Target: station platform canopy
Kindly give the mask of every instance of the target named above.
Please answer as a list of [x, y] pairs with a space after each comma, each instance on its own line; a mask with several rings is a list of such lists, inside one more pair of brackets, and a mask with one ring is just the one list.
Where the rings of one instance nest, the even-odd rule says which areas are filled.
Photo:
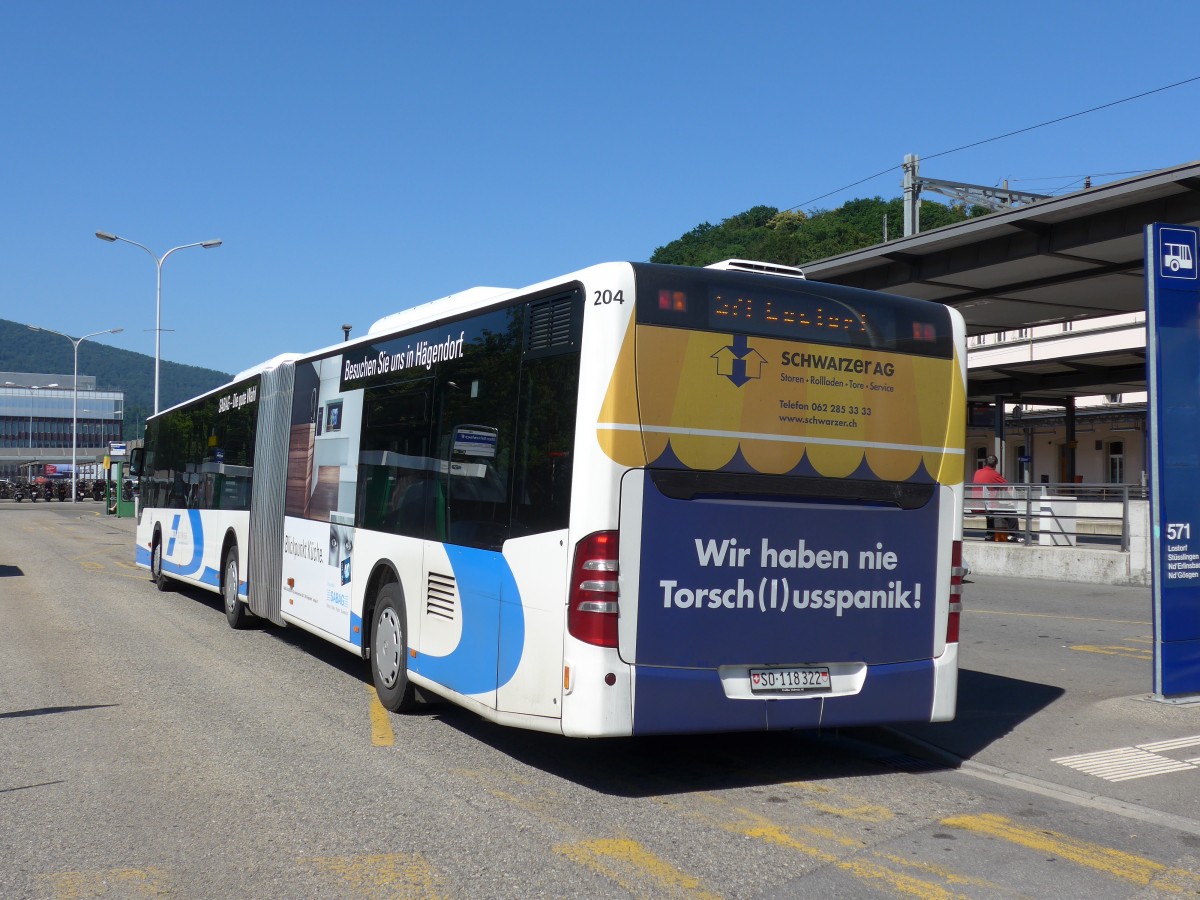
[[[1155, 222], [1200, 226], [1200, 162], [1193, 162], [1029, 204], [804, 265], [807, 278], [941, 302], [961, 311], [970, 336], [1145, 310], [1144, 227]], [[1145, 342], [1098, 352], [970, 369], [967, 399], [986, 402], [1001, 396], [1050, 404], [1074, 397], [1146, 390]]]

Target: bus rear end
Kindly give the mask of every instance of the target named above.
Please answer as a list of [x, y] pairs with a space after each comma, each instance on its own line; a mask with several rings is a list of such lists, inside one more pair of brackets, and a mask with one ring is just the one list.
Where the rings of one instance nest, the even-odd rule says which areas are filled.
[[630, 671], [633, 734], [810, 728], [952, 719], [956, 699], [965, 397], [964, 332], [960, 315], [941, 305], [790, 278], [725, 271], [635, 265], [637, 307], [631, 316], [595, 432], [605, 454], [621, 466], [619, 529], [576, 549], [576, 567], [598, 560], [571, 580], [616, 578], [616, 650]]

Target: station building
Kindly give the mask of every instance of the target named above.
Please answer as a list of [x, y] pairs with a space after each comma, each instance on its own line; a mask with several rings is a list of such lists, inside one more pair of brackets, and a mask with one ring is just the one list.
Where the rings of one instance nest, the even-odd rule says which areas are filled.
[[70, 471], [72, 456], [72, 422], [78, 421], [78, 433], [75, 453], [82, 477], [92, 474], [102, 463], [111, 442], [124, 440], [124, 392], [98, 390], [95, 376], [79, 375], [77, 409], [73, 420], [75, 397], [72, 375], [0, 372], [0, 478], [15, 480]]
[[[999, 400], [1004, 413], [1003, 442], [998, 448], [995, 439], [996, 402], [973, 402], [969, 408], [967, 475], [968, 480], [989, 454], [996, 453], [1009, 480], [1020, 483], [1064, 483], [1072, 481], [1092, 485], [1128, 485], [1134, 498], [1146, 495], [1149, 457], [1147, 418], [1147, 393], [1142, 384], [1108, 384], [1111, 393], [1081, 394], [1074, 398], [1072, 435], [1068, 437], [1068, 411], [1061, 405], [1047, 405], [1036, 400]], [[994, 372], [1040, 360], [1043, 365], [1066, 366], [1077, 360], [1120, 354], [1142, 357], [1146, 341], [1146, 315], [1142, 312], [1048, 325], [1024, 327], [968, 338], [968, 371]]]

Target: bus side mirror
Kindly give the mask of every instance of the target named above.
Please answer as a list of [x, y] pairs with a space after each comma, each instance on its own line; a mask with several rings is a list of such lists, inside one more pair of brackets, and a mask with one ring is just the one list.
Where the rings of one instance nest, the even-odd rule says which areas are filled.
[[135, 448], [130, 451], [130, 456], [127, 468], [130, 475], [137, 477], [141, 477], [145, 450], [143, 448]]

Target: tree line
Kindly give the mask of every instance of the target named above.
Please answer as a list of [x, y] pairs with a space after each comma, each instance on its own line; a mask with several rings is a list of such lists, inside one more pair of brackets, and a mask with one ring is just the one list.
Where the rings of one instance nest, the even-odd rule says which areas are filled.
[[[883, 243], [885, 223], [889, 239], [901, 236], [903, 227], [903, 202], [901, 197], [888, 201], [875, 197], [852, 200], [836, 210], [782, 210], [769, 206], [757, 206], [724, 220], [718, 225], [702, 223], [676, 240], [656, 249], [650, 262], [701, 267], [730, 257], [796, 266]], [[987, 208], [924, 201], [921, 206], [921, 226], [924, 231], [987, 214]]]

